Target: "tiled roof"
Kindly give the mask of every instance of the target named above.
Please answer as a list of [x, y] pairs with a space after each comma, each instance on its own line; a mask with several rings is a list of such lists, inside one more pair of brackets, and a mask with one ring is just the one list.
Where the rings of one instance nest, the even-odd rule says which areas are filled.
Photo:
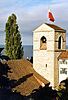
[[11, 73], [9, 72], [8, 71], [8, 76], [10, 80], [17, 80], [17, 84], [13, 89], [13, 90], [17, 90], [19, 92], [23, 95], [29, 95], [34, 89], [38, 89], [39, 87], [40, 85], [41, 87], [41, 83], [48, 84], [50, 83], [36, 72], [35, 71], [33, 68], [32, 64], [28, 61], [23, 59], [24, 60], [10, 60], [6, 62], [9, 67], [11, 70], [10, 69]]
[[64, 51], [59, 55], [58, 59], [68, 59], [68, 51]]
[[44, 23], [57, 31], [66, 31], [60, 27], [57, 26], [53, 24]]

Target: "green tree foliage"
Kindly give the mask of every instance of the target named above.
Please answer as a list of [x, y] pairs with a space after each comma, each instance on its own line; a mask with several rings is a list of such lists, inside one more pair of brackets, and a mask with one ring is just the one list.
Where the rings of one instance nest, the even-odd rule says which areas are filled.
[[60, 86], [59, 84], [57, 94], [58, 95], [58, 99], [56, 100], [68, 100], [68, 78], [60, 82]]
[[6, 55], [10, 57], [12, 59], [21, 59], [23, 56], [23, 49], [21, 40], [21, 36], [19, 30], [18, 29], [18, 25], [16, 21], [16, 19], [17, 19], [15, 14], [11, 14], [13, 15], [9, 16], [5, 27], [6, 37], [5, 41], [6, 43], [5, 49]]

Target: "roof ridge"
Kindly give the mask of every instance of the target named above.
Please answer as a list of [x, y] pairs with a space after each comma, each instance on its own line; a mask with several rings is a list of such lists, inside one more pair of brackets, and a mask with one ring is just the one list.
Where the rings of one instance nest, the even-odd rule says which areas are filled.
[[59, 26], [55, 25], [56, 24], [45, 23], [47, 25], [56, 30], [65, 31], [66, 33], [66, 30], [65, 30]]
[[43, 82], [38, 78], [34, 75], [33, 74], [34, 77], [43, 88], [45, 86], [44, 82]]

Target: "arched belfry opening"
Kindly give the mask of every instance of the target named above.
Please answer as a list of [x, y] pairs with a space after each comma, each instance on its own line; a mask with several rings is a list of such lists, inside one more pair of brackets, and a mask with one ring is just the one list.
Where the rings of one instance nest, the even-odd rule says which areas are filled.
[[58, 49], [62, 49], [62, 43], [63, 39], [62, 41], [62, 36], [60, 36], [58, 40]]
[[47, 48], [47, 40], [45, 36], [42, 36], [40, 40], [40, 50], [46, 50]]

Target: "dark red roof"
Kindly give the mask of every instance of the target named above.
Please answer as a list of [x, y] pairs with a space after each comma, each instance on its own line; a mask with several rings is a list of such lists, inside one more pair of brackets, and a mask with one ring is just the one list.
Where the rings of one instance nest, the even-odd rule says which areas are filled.
[[52, 28], [56, 30], [54, 31], [62, 31], [66, 32], [66, 30], [64, 30], [64, 29], [53, 24], [44, 23], [46, 24]]

